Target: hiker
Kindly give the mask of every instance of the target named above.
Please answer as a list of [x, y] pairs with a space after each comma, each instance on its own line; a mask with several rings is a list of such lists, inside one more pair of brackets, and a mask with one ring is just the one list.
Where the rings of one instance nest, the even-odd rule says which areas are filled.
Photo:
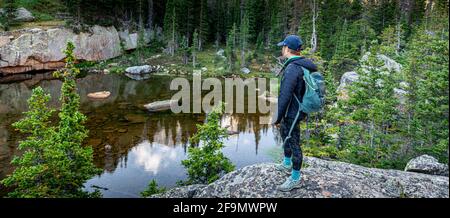
[[303, 77], [304, 72], [303, 67], [313, 73], [317, 71], [317, 66], [311, 60], [301, 57], [300, 53], [302, 49], [303, 43], [300, 37], [295, 35], [290, 35], [277, 45], [282, 48], [282, 56], [287, 59], [280, 73], [281, 79], [280, 91], [278, 99], [278, 111], [277, 118], [273, 125], [280, 129], [281, 135], [283, 141], [284, 159], [281, 164], [277, 164], [277, 168], [287, 174], [292, 173], [284, 183], [278, 186], [278, 190], [287, 192], [300, 187], [301, 175], [301, 168], [303, 160], [302, 151], [300, 145], [300, 135], [299, 122], [305, 119], [307, 114], [300, 110], [300, 105], [295, 97], [301, 102], [306, 89]]

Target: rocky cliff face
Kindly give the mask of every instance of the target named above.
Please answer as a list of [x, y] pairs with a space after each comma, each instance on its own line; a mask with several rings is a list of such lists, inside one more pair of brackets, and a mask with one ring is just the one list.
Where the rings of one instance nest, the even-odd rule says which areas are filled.
[[72, 41], [75, 45], [75, 55], [79, 60], [96, 61], [104, 60], [116, 57], [122, 53], [121, 49], [119, 36], [117, 30], [113, 27], [109, 27], [93, 26], [90, 31], [77, 34], [70, 30], [65, 28], [58, 28], [46, 30], [36, 29], [27, 30], [16, 38], [9, 36], [3, 36], [0, 45], [0, 71], [3, 75], [26, 72], [36, 70], [54, 70], [64, 66], [64, 60], [65, 56], [63, 52], [66, 46], [67, 41]]
[[315, 158], [305, 158], [306, 167], [303, 171], [302, 187], [291, 192], [284, 193], [276, 190], [276, 186], [282, 183], [287, 175], [275, 169], [274, 164], [259, 164], [246, 167], [228, 174], [210, 185], [195, 185], [173, 189], [163, 194], [155, 195], [154, 198], [200, 198], [204, 197], [209, 198], [449, 198], [449, 180], [448, 176], [440, 176], [392, 170], [373, 169], [346, 163], [322, 160]]

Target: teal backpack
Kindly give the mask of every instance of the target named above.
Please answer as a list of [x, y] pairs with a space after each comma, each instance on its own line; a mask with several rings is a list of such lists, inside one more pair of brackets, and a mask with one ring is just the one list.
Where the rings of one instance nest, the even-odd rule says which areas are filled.
[[294, 95], [295, 98], [300, 105], [300, 110], [308, 114], [321, 111], [320, 110], [324, 107], [325, 103], [325, 82], [323, 77], [321, 73], [317, 72], [312, 73], [306, 68], [302, 67], [304, 74], [303, 78], [305, 82], [306, 90], [301, 103], [298, 97]]

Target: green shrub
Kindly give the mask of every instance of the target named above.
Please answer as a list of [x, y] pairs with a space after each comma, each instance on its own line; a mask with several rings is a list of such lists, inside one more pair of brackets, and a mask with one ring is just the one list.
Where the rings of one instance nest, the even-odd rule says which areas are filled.
[[163, 188], [159, 188], [155, 180], [152, 180], [149, 184], [147, 188], [147, 189], [140, 193], [142, 197], [148, 197], [157, 194], [162, 193], [166, 191], [166, 188], [162, 187]]
[[204, 144], [200, 147], [190, 147], [188, 150], [188, 159], [182, 161], [182, 165], [186, 168], [189, 178], [184, 184], [208, 184], [213, 182], [218, 179], [222, 174], [230, 172], [235, 168], [228, 158], [224, 156], [221, 150], [224, 146], [222, 140], [228, 137], [227, 130], [220, 127], [220, 119], [224, 109], [224, 104], [222, 104], [217, 107], [208, 115], [206, 124], [201, 125], [197, 125], [198, 131], [191, 139], [193, 146], [197, 145], [201, 142]]
[[80, 98], [76, 91], [75, 77], [80, 73], [74, 65], [75, 59], [73, 54], [74, 46], [69, 41], [66, 51], [66, 68], [62, 71], [55, 74], [63, 79], [60, 100], [62, 104], [59, 114], [59, 124], [53, 127], [50, 118], [55, 111], [47, 107], [51, 95], [45, 93], [41, 87], [36, 88], [28, 102], [30, 110], [24, 113], [26, 117], [12, 125], [19, 131], [28, 135], [25, 141], [20, 142], [19, 149], [26, 150], [21, 157], [15, 157], [12, 162], [16, 167], [15, 171], [1, 182], [6, 186], [15, 189], [7, 195], [10, 197], [29, 198], [39, 197], [48, 198], [100, 197], [100, 192], [88, 193], [82, 189], [85, 182], [93, 176], [101, 172], [93, 165], [93, 150], [89, 147], [85, 148], [81, 146], [88, 133], [83, 125], [86, 120], [85, 116], [79, 112]]

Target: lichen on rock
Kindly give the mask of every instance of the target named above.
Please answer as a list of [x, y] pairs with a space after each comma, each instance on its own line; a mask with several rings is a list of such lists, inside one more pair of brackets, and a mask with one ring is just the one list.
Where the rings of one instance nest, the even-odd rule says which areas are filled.
[[277, 191], [276, 186], [282, 183], [286, 179], [287, 175], [277, 170], [272, 163], [251, 165], [227, 174], [218, 180], [208, 185], [199, 185], [180, 187], [170, 190], [165, 193], [152, 196], [156, 198], [195, 198], [405, 198], [449, 198], [449, 178], [447, 177], [415, 173], [393, 170], [373, 169], [347, 163], [323, 160], [315, 158], [305, 157], [305, 163], [308, 167], [304, 168], [302, 172], [302, 184], [301, 188], [288, 192], [283, 192]]

